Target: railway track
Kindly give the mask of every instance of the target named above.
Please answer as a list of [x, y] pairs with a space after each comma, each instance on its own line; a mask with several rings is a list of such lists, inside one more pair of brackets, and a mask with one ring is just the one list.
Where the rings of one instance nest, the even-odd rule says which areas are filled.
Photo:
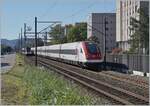
[[149, 104], [149, 99], [146, 98], [142, 96], [131, 92], [117, 87], [111, 85], [102, 81], [94, 79], [95, 78], [88, 77], [88, 76], [75, 71], [72, 67], [72, 70], [66, 67], [66, 66], [64, 67], [56, 64], [56, 61], [49, 60], [47, 59], [39, 58], [38, 61], [38, 63], [48, 68], [50, 68], [54, 67], [54, 68], [58, 73], [63, 74], [63, 75], [72, 79], [86, 86], [87, 87], [92, 89], [100, 93], [101, 94], [105, 95], [107, 97], [120, 103], [120, 104], [133, 105], [144, 105]]
[[114, 79], [119, 80], [125, 82], [130, 83], [136, 86], [138, 86], [144, 88], [149, 89], [149, 85], [148, 82], [146, 82], [140, 79], [141, 80], [137, 80], [134, 78], [129, 77], [121, 75], [118, 73], [120, 75], [116, 75], [116, 73], [113, 73], [111, 72], [106, 71], [99, 74], [105, 74], [105, 75], [113, 78]]
[[[68, 69], [76, 71], [90, 77], [95, 79], [98, 80], [103, 81], [110, 84], [110, 85], [115, 86], [119, 88], [121, 88], [134, 93], [140, 95], [145, 96], [143, 97], [149, 98], [149, 88], [145, 88], [145, 87], [141, 85], [136, 83], [137, 82], [132, 82], [132, 80], [126, 80], [126, 78], [118, 75], [114, 75], [112, 76], [111, 74], [111, 77], [109, 73], [109, 75], [107, 74], [102, 74], [105, 72], [107, 73], [107, 71], [100, 72], [95, 72], [90, 70], [84, 69], [84, 72], [82, 68], [66, 64], [67, 63], [58, 62], [58, 61], [54, 64], [57, 64], [63, 67], [65, 65]], [[45, 61], [50, 61], [48, 60], [50, 59], [46, 58], [47, 60]], [[41, 57], [44, 58], [46, 57]], [[147, 85], [148, 87], [148, 84]]]

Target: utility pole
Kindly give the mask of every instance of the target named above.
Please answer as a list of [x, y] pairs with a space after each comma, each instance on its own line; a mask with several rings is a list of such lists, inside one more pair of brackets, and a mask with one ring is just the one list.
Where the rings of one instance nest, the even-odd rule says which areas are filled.
[[22, 27], [21, 29], [21, 52], [22, 50]]
[[[37, 35], [42, 33], [42, 31], [43, 31], [52, 26], [52, 25], [49, 26], [45, 28], [39, 32], [37, 32], [37, 24], [40, 23], [53, 23], [53, 25], [57, 23], [62, 23], [59, 21], [37, 21], [37, 17], [35, 17], [35, 32], [26, 32], [26, 34], [35, 34], [35, 66], [37, 66], [37, 46], [38, 42]], [[44, 34], [45, 34], [45, 33], [44, 32]]]
[[105, 67], [104, 65], [106, 71], [106, 23], [107, 25], [106, 20], [106, 16], [104, 20], [105, 22], [105, 32], [104, 39], [105, 37], [104, 42], [104, 61]]
[[45, 38], [45, 46], [47, 46], [47, 31], [44, 33], [46, 33]]
[[37, 66], [37, 17], [35, 17], [35, 66]]
[[19, 35], [19, 47], [18, 45], [19, 49], [19, 53], [20, 51], [21, 46], [20, 42], [21, 44], [20, 37], [20, 32]]
[[26, 49], [26, 23], [24, 23], [24, 49]]

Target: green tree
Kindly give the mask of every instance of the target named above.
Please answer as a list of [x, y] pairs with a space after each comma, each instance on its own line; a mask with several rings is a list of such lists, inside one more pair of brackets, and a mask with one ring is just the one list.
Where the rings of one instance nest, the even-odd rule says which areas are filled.
[[59, 24], [55, 26], [54, 26], [49, 33], [49, 34], [52, 39], [52, 44], [54, 44], [65, 43], [67, 40], [66, 36], [64, 36], [64, 27], [63, 27]]
[[10, 46], [4, 45], [2, 43], [1, 48], [1, 54], [9, 53], [13, 51], [13, 50]]
[[71, 27], [68, 34], [67, 41], [70, 42], [82, 41], [87, 39], [87, 24], [85, 23], [80, 23], [76, 24], [76, 25]]
[[138, 20], [132, 17], [130, 19], [130, 26], [132, 27], [129, 27], [131, 31], [135, 32], [131, 35], [130, 34], [131, 39], [130, 42], [131, 46], [130, 51], [135, 52], [141, 51], [140, 50], [140, 48], [145, 48], [146, 54], [150, 53], [149, 52], [149, 14], [148, 14], [149, 12], [145, 10], [149, 10], [146, 8], [140, 8], [138, 11], [138, 12], [140, 15], [140, 20]]
[[79, 41], [86, 40], [87, 36], [87, 24], [85, 23], [78, 23], [74, 26], [70, 24], [68, 25], [67, 25], [64, 27], [63, 27], [59, 24], [53, 27], [49, 33], [50, 37], [52, 38], [52, 42], [49, 44], [57, 44], [69, 42], [74, 42]]

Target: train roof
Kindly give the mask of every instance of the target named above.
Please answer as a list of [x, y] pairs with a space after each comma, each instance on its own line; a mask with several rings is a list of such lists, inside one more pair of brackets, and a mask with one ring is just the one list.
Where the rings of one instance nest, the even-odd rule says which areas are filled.
[[[75, 43], [87, 42], [96, 43], [92, 41], [77, 41], [79, 42], [74, 42], [66, 43], [58, 44], [45, 46], [38, 46], [38, 48], [43, 47], [54, 46], [59, 45], [70, 44], [74, 44], [72, 43], [76, 44]], [[35, 48], [34, 46], [33, 48]]]

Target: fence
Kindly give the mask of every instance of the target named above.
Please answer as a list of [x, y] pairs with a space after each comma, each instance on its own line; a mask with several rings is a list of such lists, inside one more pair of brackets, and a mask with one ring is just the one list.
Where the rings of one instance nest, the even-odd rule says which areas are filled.
[[126, 65], [129, 69], [130, 70], [134, 71], [132, 70], [149, 73], [149, 55], [145, 55], [131, 54], [125, 54], [115, 55], [107, 54], [106, 56], [106, 60], [107, 62], [116, 63], [122, 64]]

